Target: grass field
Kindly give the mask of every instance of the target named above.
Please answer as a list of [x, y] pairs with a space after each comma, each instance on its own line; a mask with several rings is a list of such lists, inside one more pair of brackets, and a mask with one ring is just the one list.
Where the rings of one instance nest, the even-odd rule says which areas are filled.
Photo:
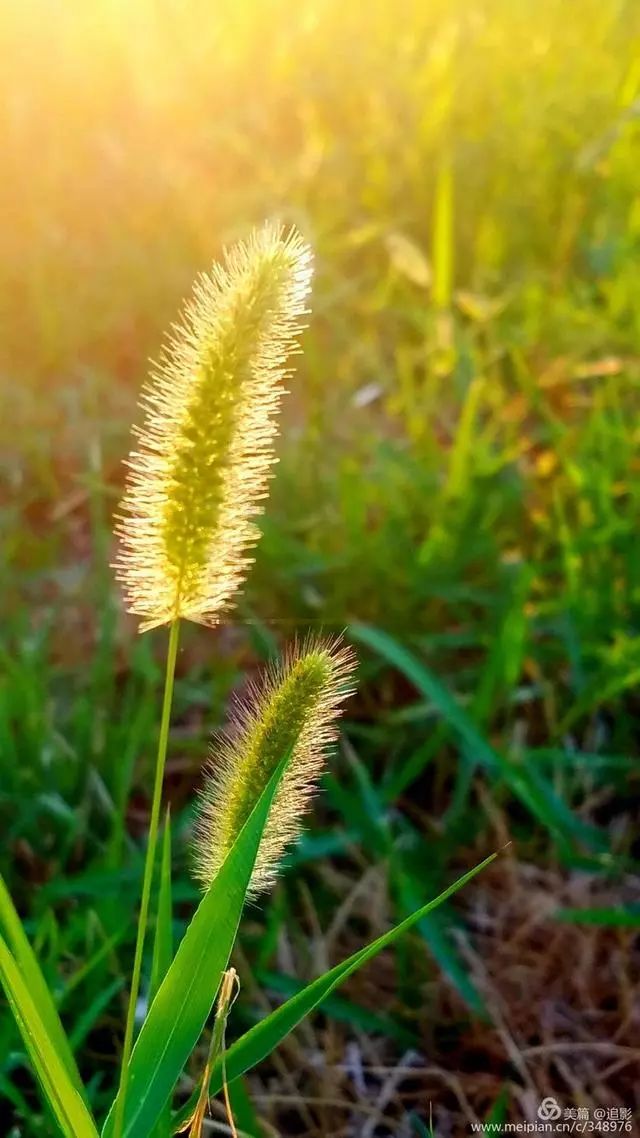
[[[198, 893], [188, 873], [188, 835], [208, 737], [223, 719], [230, 694], [290, 637], [310, 627], [345, 632], [360, 658], [360, 686], [310, 826], [272, 898], [246, 915], [236, 961], [243, 987], [228, 1030], [233, 1036], [280, 998], [402, 917], [489, 852], [511, 843], [490, 870], [355, 979], [237, 1091], [237, 1123], [252, 1135], [458, 1138], [479, 1120], [526, 1122], [549, 1094], [565, 1109], [639, 1111], [638, 1048], [640, 555], [640, 8], [630, 0], [428, 0], [310, 0], [128, 5], [116, 0], [54, 6], [30, 0], [0, 12], [3, 65], [0, 203], [2, 538], [0, 716], [0, 863], [58, 1000], [98, 1112], [113, 1091], [133, 946], [165, 649], [163, 630], [139, 638], [112, 579], [112, 527], [140, 384], [195, 273], [266, 216], [297, 223], [317, 253], [312, 314], [285, 413], [277, 471], [251, 576], [233, 619], [214, 632], [190, 626], [182, 636], [167, 786], [175, 833], [176, 942]], [[53, 1135], [4, 1004], [0, 1018], [1, 1130], [13, 1136]], [[215, 1103], [211, 1133], [229, 1133]]]

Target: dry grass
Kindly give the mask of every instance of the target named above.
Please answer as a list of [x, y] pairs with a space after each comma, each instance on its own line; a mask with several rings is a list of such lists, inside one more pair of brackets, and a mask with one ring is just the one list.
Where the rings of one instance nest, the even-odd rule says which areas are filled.
[[[509, 1097], [506, 1118], [514, 1122], [534, 1120], [541, 1099], [553, 1095], [563, 1107], [640, 1108], [638, 1025], [640, 1018], [637, 994], [640, 977], [640, 945], [632, 930], [579, 926], [553, 918], [559, 906], [607, 906], [621, 902], [619, 889], [607, 889], [600, 879], [522, 863], [509, 851], [459, 902], [468, 928], [458, 941], [477, 985], [485, 997], [492, 1022], [469, 1021], [459, 998], [439, 972], [425, 965], [423, 952], [413, 954], [413, 965], [423, 971], [420, 1006], [405, 1010], [420, 1040], [419, 1047], [404, 1049], [320, 1016], [307, 1026], [251, 1082], [254, 1100], [269, 1133], [300, 1138], [410, 1138], [410, 1114], [428, 1119], [430, 1106], [437, 1138], [455, 1138], [486, 1118], [501, 1093]], [[306, 897], [308, 942], [296, 948], [283, 930], [279, 947], [279, 968], [300, 978], [356, 947], [351, 919], [382, 931], [388, 914], [383, 878], [374, 866], [355, 885], [351, 876], [342, 878], [343, 905], [328, 936], [319, 933], [310, 898]], [[390, 955], [350, 983], [347, 995], [376, 1012], [397, 1012], [402, 976]], [[627, 885], [637, 898], [637, 881]], [[330, 874], [334, 888], [340, 875]]]

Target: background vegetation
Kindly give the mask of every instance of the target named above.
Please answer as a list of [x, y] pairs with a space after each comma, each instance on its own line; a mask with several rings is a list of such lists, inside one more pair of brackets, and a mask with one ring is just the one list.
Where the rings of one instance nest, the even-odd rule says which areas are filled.
[[[3, 6], [0, 215], [2, 531], [2, 675], [0, 681], [0, 809], [2, 866], [44, 962], [99, 1109], [113, 1084], [132, 949], [161, 679], [162, 632], [138, 640], [113, 585], [111, 524], [139, 386], [193, 274], [265, 215], [296, 221], [317, 251], [314, 311], [288, 405], [276, 477], [255, 567], [236, 618], [216, 634], [191, 627], [183, 637], [168, 787], [183, 872], [176, 890], [184, 923], [196, 892], [186, 871], [191, 806], [210, 732], [221, 720], [230, 691], [297, 628], [346, 628], [361, 657], [361, 688], [309, 832], [270, 903], [247, 914], [237, 961], [243, 984], [232, 1031], [264, 1012], [264, 988], [273, 1001], [388, 925], [490, 850], [513, 841], [502, 859], [412, 939], [361, 975], [250, 1082], [264, 1135], [424, 1136], [431, 1103], [435, 1133], [457, 1135], [473, 1119], [528, 1118], [546, 1093], [568, 1106], [638, 1107], [638, 750], [640, 579], [640, 286], [640, 8], [630, 0], [428, 0], [330, 0], [64, 4], [28, 3]], [[0, 1089], [7, 1134], [49, 1135], [8, 1013], [0, 1017]]]

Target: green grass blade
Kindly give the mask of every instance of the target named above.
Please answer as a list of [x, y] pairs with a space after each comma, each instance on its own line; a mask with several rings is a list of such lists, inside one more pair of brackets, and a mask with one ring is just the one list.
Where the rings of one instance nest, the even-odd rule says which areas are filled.
[[412, 1129], [411, 1133], [418, 1138], [434, 1138], [434, 1133], [432, 1129], [427, 1129], [427, 1126], [415, 1115], [411, 1115], [411, 1121]]
[[84, 1099], [84, 1089], [71, 1047], [61, 1022], [55, 1003], [47, 985], [34, 952], [24, 930], [18, 914], [3, 879], [0, 874], [0, 924], [12, 955], [29, 993], [38, 1009], [39, 1015], [60, 1059], [77, 1091]]
[[[332, 801], [341, 812], [345, 822], [355, 825], [361, 832], [363, 843], [376, 860], [388, 860], [393, 893], [397, 895], [402, 909], [401, 916], [408, 916], [419, 907], [426, 886], [402, 859], [392, 856], [392, 840], [385, 803], [367, 770], [354, 751], [349, 748], [348, 752], [357, 783], [356, 795], [332, 778], [324, 779]], [[426, 941], [437, 963], [476, 1014], [488, 1019], [488, 1014], [481, 996], [474, 986], [449, 934], [444, 908], [427, 917], [418, 923], [418, 930]], [[412, 845], [419, 836], [406, 834]]]
[[618, 908], [597, 907], [591, 908], [566, 908], [558, 909], [554, 914], [556, 919], [573, 923], [606, 927], [629, 928], [640, 928], [640, 905], [631, 905]]
[[509, 1090], [507, 1086], [503, 1086], [485, 1120], [485, 1125], [491, 1133], [495, 1128], [499, 1129], [503, 1128], [506, 1121], [507, 1111], [509, 1100]]
[[[352, 1028], [373, 1035], [377, 1035], [391, 1039], [406, 1049], [417, 1048], [419, 1045], [417, 1036], [394, 1020], [391, 1015], [377, 1013], [346, 999], [335, 996], [331, 996], [322, 1003], [322, 1010], [328, 1017], [347, 1024]], [[292, 976], [268, 971], [258, 971], [253, 975], [263, 990], [270, 990], [282, 995], [290, 997], [303, 990], [305, 985]]]
[[107, 1008], [115, 996], [123, 987], [123, 977], [117, 977], [111, 983], [100, 989], [98, 993], [91, 1001], [76, 1021], [70, 1037], [70, 1041], [75, 1050], [79, 1050], [103, 1013]]
[[[418, 923], [418, 931], [426, 943], [436, 963], [475, 1015], [488, 1021], [490, 1017], [483, 997], [474, 984], [459, 955], [443, 911], [433, 916], [424, 916]], [[398, 888], [405, 912], [415, 907], [416, 895], [416, 887], [408, 880]]]
[[[224, 863], [200, 904], [153, 1002], [132, 1052], [124, 1115], [123, 1138], [138, 1138], [152, 1132], [189, 1056], [201, 1034], [216, 997], [233, 945], [259, 845], [274, 795], [288, 761], [288, 755], [279, 765], [242, 829]], [[102, 1130], [103, 1138], [112, 1138], [115, 1118], [115, 1102]]]
[[498, 756], [448, 690], [415, 656], [385, 632], [367, 625], [355, 624], [349, 629], [353, 638], [364, 644], [407, 677], [417, 690], [429, 699], [476, 760], [495, 773], [500, 764]]
[[471, 717], [433, 673], [406, 648], [382, 630], [361, 624], [354, 624], [350, 630], [353, 638], [364, 644], [402, 672], [426, 698], [431, 701], [457, 737], [461, 750], [473, 764], [480, 763], [490, 775], [502, 778], [511, 791], [537, 820], [555, 836], [565, 839], [567, 835], [585, 843], [590, 849], [604, 851], [607, 847], [606, 835], [581, 821], [558, 795], [551, 784], [540, 771], [510, 761], [486, 741]]
[[[414, 926], [429, 913], [455, 893], [496, 858], [495, 852], [456, 881], [439, 895], [387, 932], [311, 983], [238, 1039], [225, 1054], [226, 1077], [229, 1082], [239, 1077], [269, 1055], [298, 1024], [327, 998], [336, 987], [383, 949], [393, 944], [395, 940]], [[214, 1095], [221, 1089], [223, 1078], [222, 1059], [213, 1066], [209, 1092]], [[177, 1126], [190, 1115], [191, 1101], [180, 1113], [175, 1121]]]
[[69, 1138], [97, 1138], [97, 1131], [82, 1097], [74, 1085], [63, 1061], [57, 1053], [56, 1045], [49, 1035], [30, 992], [27, 983], [20, 973], [18, 966], [4, 940], [0, 936], [0, 979], [35, 1072], [63, 1134]]

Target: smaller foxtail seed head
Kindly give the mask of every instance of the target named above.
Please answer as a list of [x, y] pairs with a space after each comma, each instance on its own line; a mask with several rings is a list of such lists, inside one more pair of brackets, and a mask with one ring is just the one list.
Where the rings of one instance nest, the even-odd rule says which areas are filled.
[[211, 883], [280, 761], [289, 753], [290, 759], [275, 797], [258, 852], [248, 895], [254, 896], [271, 886], [284, 851], [300, 832], [303, 816], [316, 786], [325, 761], [327, 747], [337, 739], [337, 723], [344, 701], [352, 692], [356, 659], [351, 649], [336, 641], [310, 637], [302, 646], [293, 645], [282, 661], [268, 669], [260, 684], [251, 684], [244, 698], [237, 701], [231, 725], [213, 742], [205, 787], [201, 794], [194, 846], [196, 875], [205, 889]]

